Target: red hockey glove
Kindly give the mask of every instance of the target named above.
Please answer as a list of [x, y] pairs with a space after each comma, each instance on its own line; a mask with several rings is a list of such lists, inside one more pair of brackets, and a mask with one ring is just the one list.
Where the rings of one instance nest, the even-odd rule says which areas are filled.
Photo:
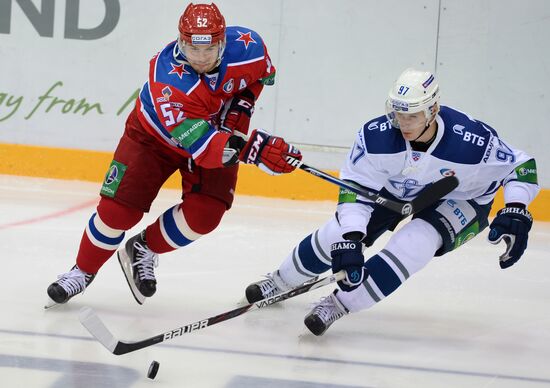
[[240, 95], [234, 97], [229, 105], [229, 107], [225, 113], [221, 116], [221, 127], [222, 129], [231, 133], [237, 131], [247, 135], [248, 133], [251, 116], [254, 110], [255, 99], [253, 93], [245, 91]]
[[299, 150], [295, 147], [287, 143], [283, 138], [270, 135], [262, 130], [255, 129], [252, 133], [248, 141], [239, 155], [239, 159], [243, 162], [256, 165], [265, 172], [271, 175], [279, 175], [283, 173], [288, 173], [294, 171], [296, 167], [291, 165], [286, 162], [286, 156], [291, 156], [296, 159], [301, 160], [302, 156]]

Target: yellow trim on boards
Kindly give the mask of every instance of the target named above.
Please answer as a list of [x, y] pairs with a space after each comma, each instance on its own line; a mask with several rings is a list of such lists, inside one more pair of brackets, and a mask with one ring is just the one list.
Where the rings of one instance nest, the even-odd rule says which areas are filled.
[[[58, 179], [91, 181], [101, 183], [112, 159], [112, 153], [104, 152], [23, 145], [0, 143], [0, 174], [53, 178]], [[236, 190], [237, 194], [304, 200], [324, 200], [337, 201], [338, 190], [336, 186], [302, 171], [279, 176], [270, 176], [254, 166], [240, 165], [239, 178]], [[543, 189], [529, 208], [535, 219], [542, 221], [550, 221], [550, 189]], [[177, 189], [181, 187], [179, 174], [175, 173], [165, 184], [165, 188]], [[496, 197], [492, 215], [503, 206], [502, 189]], [[334, 175], [338, 175], [336, 171], [326, 171]]]

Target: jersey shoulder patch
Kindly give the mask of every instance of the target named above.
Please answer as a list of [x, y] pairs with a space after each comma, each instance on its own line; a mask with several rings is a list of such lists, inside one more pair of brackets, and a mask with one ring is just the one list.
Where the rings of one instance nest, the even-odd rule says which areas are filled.
[[257, 60], [265, 56], [263, 39], [254, 31], [245, 27], [237, 26], [229, 26], [226, 30], [226, 46], [224, 54], [224, 59], [227, 64], [233, 64]]
[[180, 90], [185, 94], [189, 94], [197, 85], [200, 80], [198, 74], [194, 71], [190, 65], [179, 62], [175, 56], [174, 58], [174, 48], [177, 43], [174, 41], [168, 45], [155, 57], [151, 61], [151, 71], [154, 77], [153, 82], [172, 86]]
[[405, 141], [398, 129], [392, 127], [391, 124], [385, 115], [371, 120], [364, 125], [362, 131], [364, 141], [366, 149], [369, 154], [393, 154], [405, 151], [406, 147]]
[[445, 160], [456, 163], [465, 164], [477, 164], [481, 162], [489, 145], [492, 136], [496, 136], [496, 131], [482, 122], [478, 121], [459, 111], [442, 105], [439, 114], [444, 124], [444, 131], [443, 136], [438, 144], [432, 153], [433, 156]]

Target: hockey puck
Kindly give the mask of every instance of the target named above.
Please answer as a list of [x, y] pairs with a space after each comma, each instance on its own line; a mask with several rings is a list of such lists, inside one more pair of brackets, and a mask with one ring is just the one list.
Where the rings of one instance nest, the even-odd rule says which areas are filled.
[[152, 361], [150, 365], [149, 369], [147, 373], [147, 377], [154, 380], [158, 372], [160, 364], [156, 361]]

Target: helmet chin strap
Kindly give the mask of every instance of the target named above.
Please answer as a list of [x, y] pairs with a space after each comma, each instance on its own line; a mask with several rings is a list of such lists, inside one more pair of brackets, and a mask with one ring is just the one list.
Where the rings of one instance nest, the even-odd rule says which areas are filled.
[[424, 129], [420, 134], [418, 137], [411, 141], [415, 142], [428, 130], [431, 124], [431, 123], [427, 125], [426, 125]]
[[[435, 120], [435, 115], [425, 127], [423, 131], [413, 140], [411, 141], [415, 142], [426, 133], [426, 132], [430, 127]], [[437, 127], [436, 125], [436, 130], [434, 134], [430, 139], [423, 143], [428, 143], [432, 141], [435, 137], [437, 133]]]

